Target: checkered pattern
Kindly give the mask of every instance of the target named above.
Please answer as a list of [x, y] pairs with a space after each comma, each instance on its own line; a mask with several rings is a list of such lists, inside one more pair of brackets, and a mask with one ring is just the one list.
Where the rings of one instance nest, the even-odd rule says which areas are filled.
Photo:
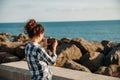
[[25, 54], [27, 61], [29, 69], [32, 75], [32, 80], [52, 80], [52, 73], [48, 65], [50, 64], [54, 64], [57, 57], [58, 56], [54, 53], [50, 56], [47, 54], [45, 50], [36, 43], [28, 43], [25, 48]]

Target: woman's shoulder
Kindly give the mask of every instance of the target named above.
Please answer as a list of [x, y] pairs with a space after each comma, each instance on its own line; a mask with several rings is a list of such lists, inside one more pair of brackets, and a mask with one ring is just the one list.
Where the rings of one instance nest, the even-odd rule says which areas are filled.
[[39, 44], [38, 46], [37, 44], [32, 42], [28, 42], [26, 46], [27, 47], [39, 48]]
[[29, 48], [34, 51], [41, 52], [43, 50], [41, 46], [37, 44], [33, 43], [28, 43], [26, 46], [26, 48]]

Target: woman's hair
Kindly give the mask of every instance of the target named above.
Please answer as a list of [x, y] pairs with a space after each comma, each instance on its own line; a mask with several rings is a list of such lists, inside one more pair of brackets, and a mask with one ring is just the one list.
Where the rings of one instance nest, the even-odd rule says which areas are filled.
[[30, 19], [27, 23], [24, 28], [24, 32], [26, 35], [27, 33], [29, 37], [32, 38], [35, 36], [39, 35], [40, 33], [44, 33], [44, 28], [41, 24], [37, 24], [37, 23], [34, 19]]

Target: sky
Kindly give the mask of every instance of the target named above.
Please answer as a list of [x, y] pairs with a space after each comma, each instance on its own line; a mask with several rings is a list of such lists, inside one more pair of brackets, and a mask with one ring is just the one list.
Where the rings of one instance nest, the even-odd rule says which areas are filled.
[[0, 22], [24, 22], [30, 19], [34, 19], [38, 21], [44, 22], [59, 21], [83, 21], [100, 20], [120, 20], [120, 0], [0, 0]]

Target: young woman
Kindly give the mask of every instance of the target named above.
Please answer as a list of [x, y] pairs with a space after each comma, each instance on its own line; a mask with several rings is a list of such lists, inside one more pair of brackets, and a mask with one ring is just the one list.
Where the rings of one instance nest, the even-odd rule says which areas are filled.
[[50, 64], [54, 64], [57, 57], [56, 53], [56, 49], [58, 42], [57, 44], [57, 39], [52, 46], [53, 48], [52, 54], [50, 57], [47, 53], [47, 52], [37, 43], [41, 41], [44, 35], [44, 28], [41, 24], [37, 24], [35, 20], [34, 19], [30, 19], [32, 20], [29, 20], [25, 27], [24, 27], [26, 35], [27, 33], [28, 35], [31, 40], [32, 41], [28, 43], [25, 48], [25, 55], [27, 60], [28, 66], [32, 76], [32, 78], [31, 76], [32, 80], [52, 80], [52, 73], [48, 65]]

